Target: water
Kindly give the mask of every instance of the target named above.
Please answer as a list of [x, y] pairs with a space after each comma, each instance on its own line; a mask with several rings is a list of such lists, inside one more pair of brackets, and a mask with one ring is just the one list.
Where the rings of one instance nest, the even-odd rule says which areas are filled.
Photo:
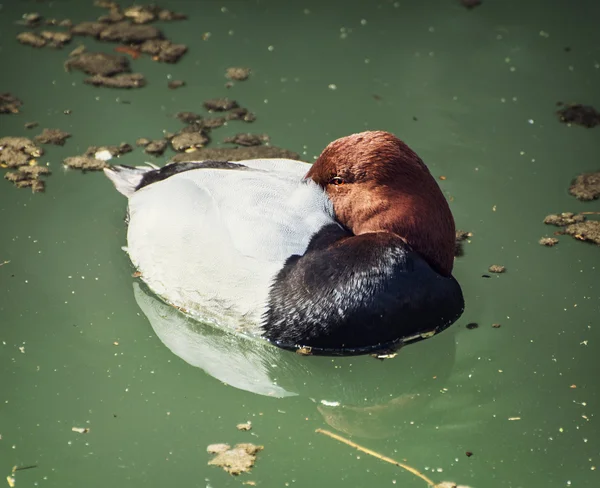
[[[419, 469], [435, 481], [451, 480], [477, 488], [599, 486], [598, 371], [600, 249], [564, 236], [555, 248], [542, 248], [536, 241], [556, 230], [541, 223], [546, 213], [600, 210], [600, 204], [575, 201], [565, 190], [575, 174], [598, 169], [599, 130], [561, 125], [554, 114], [556, 101], [599, 104], [600, 38], [597, 28], [600, 5], [595, 2], [488, 0], [471, 12], [448, 0], [420, 2], [300, 2], [170, 2], [165, 6], [188, 13], [190, 21], [160, 25], [170, 38], [190, 45], [190, 52], [175, 66], [140, 58], [132, 65], [150, 81], [143, 90], [121, 91], [83, 85], [81, 73], [66, 73], [61, 65], [77, 42], [109, 52], [114, 46], [79, 38], [62, 50], [21, 46], [13, 38], [24, 29], [13, 22], [26, 12], [37, 11], [47, 17], [90, 20], [105, 12], [85, 2], [5, 2], [0, 11], [1, 88], [24, 100], [20, 115], [0, 115], [1, 135], [33, 137], [44, 126], [74, 133], [64, 147], [46, 146], [51, 170], [45, 194], [32, 194], [3, 182], [0, 194], [0, 261], [11, 261], [0, 268], [0, 474], [9, 476], [14, 465], [38, 467], [16, 473], [16, 486], [238, 486], [249, 479], [259, 486], [426, 486], [424, 482], [406, 472], [314, 432], [323, 427]], [[228, 95], [258, 115], [255, 124], [232, 123], [213, 132], [215, 143], [240, 131], [267, 132], [273, 144], [297, 151], [309, 162], [334, 138], [369, 128], [394, 131], [422, 156], [448, 196], [459, 228], [474, 232], [465, 255], [456, 261], [455, 275], [463, 286], [468, 307], [461, 321], [438, 337], [405, 348], [395, 359], [302, 357], [231, 338], [187, 321], [134, 285], [133, 270], [121, 248], [125, 243], [125, 201], [101, 174], [62, 170], [61, 159], [82, 153], [89, 145], [132, 143], [139, 137], [157, 138], [182, 126], [172, 115], [181, 110], [201, 111], [201, 100]], [[252, 472], [235, 478], [208, 463], [207, 444], [246, 442], [265, 445]], [[252, 79], [225, 89], [224, 69], [238, 65], [252, 67]], [[127, 165], [153, 159], [138, 149], [121, 160]], [[508, 271], [489, 279], [481, 278], [490, 264], [504, 264]], [[174, 91], [166, 89], [168, 79], [184, 79], [188, 86]], [[251, 432], [236, 431], [236, 423], [252, 421]], [[26, 130], [24, 122], [38, 120], [39, 129]], [[87, 434], [72, 432], [71, 427], [90, 428]], [[467, 331], [469, 321], [480, 326]]]

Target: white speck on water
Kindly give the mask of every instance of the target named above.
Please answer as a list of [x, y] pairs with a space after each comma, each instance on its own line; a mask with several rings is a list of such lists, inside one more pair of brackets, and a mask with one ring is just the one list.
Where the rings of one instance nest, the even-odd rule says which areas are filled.
[[275, 49], [273, 45], [269, 45], [267, 49], [269, 50], [267, 51], [271, 51], [271, 52], [275, 50], [273, 49]]
[[331, 90], [335, 90], [337, 89], [337, 85], [333, 84], [329, 84], [328, 87]]
[[360, 25], [364, 25], [363, 26], [367, 24], [367, 20], [365, 19], [361, 19], [360, 23], [362, 24]]
[[533, 119], [529, 119], [528, 122], [528, 123], [532, 125], [534, 124], [534, 120]]

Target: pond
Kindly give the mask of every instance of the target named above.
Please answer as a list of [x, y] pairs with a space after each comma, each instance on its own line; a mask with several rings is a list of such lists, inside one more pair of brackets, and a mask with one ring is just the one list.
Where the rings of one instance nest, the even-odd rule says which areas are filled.
[[[539, 239], [561, 229], [542, 223], [547, 214], [600, 212], [600, 201], [580, 201], [567, 192], [574, 177], [600, 169], [600, 129], [560, 123], [557, 102], [600, 106], [600, 4], [594, 2], [487, 0], [469, 10], [457, 0], [316, 2], [237, 1], [167, 2], [159, 6], [187, 14], [187, 20], [151, 21], [173, 42], [189, 47], [176, 63], [161, 62], [160, 56], [121, 50], [134, 72], [144, 74], [146, 86], [129, 90], [84, 84], [85, 73], [63, 67], [72, 50], [83, 44], [88, 52], [112, 53], [120, 44], [77, 35], [63, 47], [21, 45], [16, 38], [20, 32], [67, 31], [68, 27], [44, 26], [45, 19], [92, 21], [111, 10], [88, 1], [7, 1], [0, 6], [1, 93], [9, 92], [23, 102], [12, 113], [0, 114], [0, 137], [34, 137], [47, 127], [72, 134], [62, 145], [44, 145], [36, 164], [49, 168], [43, 193], [0, 180], [0, 474], [17, 487], [181, 486], [186, 487], [386, 486], [427, 487], [427, 483], [409, 472], [315, 431], [321, 428], [414, 468], [436, 483], [448, 481], [475, 488], [600, 487], [599, 382], [600, 248], [562, 234], [553, 248], [539, 245]], [[466, 309], [460, 321], [436, 337], [402, 348], [394, 358], [300, 356], [196, 323], [152, 295], [137, 278], [126, 254], [125, 199], [100, 172], [65, 167], [64, 158], [83, 155], [90, 146], [130, 144], [134, 150], [118, 157], [120, 164], [165, 163], [177, 154], [170, 148], [155, 157], [134, 144], [139, 137], [157, 141], [185, 126], [175, 115], [183, 110], [206, 116], [205, 99], [232, 98], [256, 117], [256, 121], [232, 120], [211, 131], [209, 148], [234, 147], [223, 140], [239, 133], [268, 134], [270, 145], [294, 152], [311, 163], [333, 139], [372, 128], [393, 132], [421, 155], [447, 197], [458, 227], [471, 233], [453, 267], [465, 295]], [[211, 443], [264, 445], [251, 472], [235, 476], [209, 464]], [[251, 68], [247, 81], [230, 80], [224, 75], [229, 67]], [[23, 14], [39, 12], [41, 25], [24, 26]], [[487, 271], [494, 264], [507, 267], [501, 275]], [[177, 89], [167, 87], [175, 79], [186, 83]], [[237, 430], [236, 425], [248, 422], [252, 430]]]

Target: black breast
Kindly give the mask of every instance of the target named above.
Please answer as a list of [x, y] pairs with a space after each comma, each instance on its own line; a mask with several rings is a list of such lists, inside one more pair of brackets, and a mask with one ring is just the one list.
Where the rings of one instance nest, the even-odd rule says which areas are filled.
[[445, 329], [459, 318], [464, 308], [463, 296], [459, 285], [453, 277], [444, 277], [433, 271], [425, 261], [397, 236], [387, 233], [373, 233], [356, 236], [336, 225], [332, 224], [323, 228], [312, 240], [304, 256], [291, 256], [276, 277], [271, 289], [263, 325], [265, 337], [281, 347], [289, 348], [310, 347], [316, 352], [335, 354], [355, 354], [379, 349], [423, 333]]

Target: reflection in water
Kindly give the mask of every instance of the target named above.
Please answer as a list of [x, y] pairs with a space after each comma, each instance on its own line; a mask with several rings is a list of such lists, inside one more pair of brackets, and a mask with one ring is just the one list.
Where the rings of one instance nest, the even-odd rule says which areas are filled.
[[176, 355], [191, 365], [199, 368], [218, 380], [234, 387], [261, 395], [279, 398], [301, 395], [317, 403], [317, 409], [327, 424], [346, 434], [372, 438], [385, 437], [393, 432], [390, 426], [402, 423], [404, 419], [421, 410], [432, 401], [432, 392], [438, 392], [453, 368], [455, 357], [454, 336], [450, 329], [434, 339], [443, 353], [423, 359], [421, 345], [417, 344], [404, 347], [394, 359], [381, 361], [368, 356], [344, 357], [301, 356], [278, 348], [263, 340], [232, 333], [207, 324], [199, 323], [154, 296], [144, 285], [133, 283], [134, 293], [137, 302], [160, 340]]

